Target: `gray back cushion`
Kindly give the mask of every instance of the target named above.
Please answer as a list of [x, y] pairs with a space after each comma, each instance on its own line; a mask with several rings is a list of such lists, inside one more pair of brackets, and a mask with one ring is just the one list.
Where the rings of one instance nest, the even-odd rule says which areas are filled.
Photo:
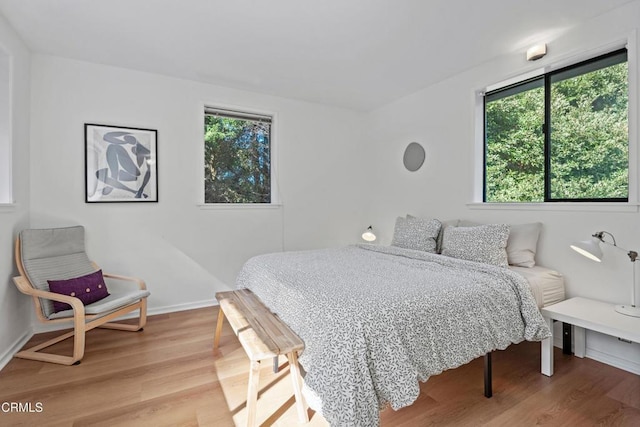
[[[84, 237], [84, 227], [80, 226], [46, 229], [29, 229], [21, 231], [19, 235], [22, 263], [29, 281], [38, 289], [49, 291], [47, 280], [65, 280], [85, 275], [95, 271], [94, 267], [85, 252]], [[53, 312], [53, 305], [50, 300], [40, 299], [44, 316], [49, 317]]]
[[481, 226], [467, 227], [449, 227], [445, 228], [443, 239], [442, 255], [462, 259], [504, 267], [508, 267], [507, 258], [506, 247], [509, 235], [509, 226], [505, 224], [490, 224]]
[[436, 240], [442, 224], [436, 219], [430, 219], [407, 216], [406, 218], [398, 217], [395, 224], [394, 233], [391, 245], [409, 249], [418, 250], [432, 253], [436, 253]]

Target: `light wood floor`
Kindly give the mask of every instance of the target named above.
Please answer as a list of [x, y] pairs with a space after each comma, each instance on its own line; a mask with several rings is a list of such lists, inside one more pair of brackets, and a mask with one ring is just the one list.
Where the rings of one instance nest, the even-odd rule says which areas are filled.
[[[87, 351], [81, 365], [69, 367], [14, 358], [0, 373], [0, 409], [7, 409], [5, 402], [30, 403], [33, 411], [42, 403], [42, 412], [22, 413], [0, 412], [0, 426], [231, 426], [244, 423], [244, 408], [249, 362], [227, 324], [221, 342], [221, 356], [214, 358], [211, 351], [217, 308], [208, 308], [150, 317], [144, 332], [138, 333], [95, 329], [87, 335]], [[563, 355], [556, 349], [556, 373], [551, 379], [539, 373], [539, 343], [523, 343], [494, 354], [494, 398], [483, 398], [482, 359], [434, 377], [422, 385], [417, 403], [396, 412], [388, 408], [382, 414], [382, 426], [533, 426], [640, 426], [640, 377], [594, 361]], [[297, 426], [292, 390], [287, 368], [274, 375], [267, 361], [261, 375], [258, 420], [264, 425]], [[327, 426], [322, 417], [311, 412], [310, 426]], [[71, 351], [67, 342], [56, 345], [59, 351]], [[47, 334], [33, 337], [30, 344], [43, 341]]]

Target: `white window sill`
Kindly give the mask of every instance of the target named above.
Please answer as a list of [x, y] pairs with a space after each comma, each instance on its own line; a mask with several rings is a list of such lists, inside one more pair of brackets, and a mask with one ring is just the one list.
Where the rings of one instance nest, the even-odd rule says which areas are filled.
[[531, 203], [490, 203], [474, 202], [466, 205], [469, 209], [486, 210], [507, 210], [530, 211], [565, 211], [588, 212], [638, 212], [640, 204], [636, 203], [588, 202], [583, 203], [577, 202], [561, 202]]
[[234, 210], [238, 209], [243, 210], [251, 210], [274, 209], [280, 209], [282, 206], [282, 204], [276, 203], [258, 203], [254, 204], [248, 203], [228, 203], [210, 204], [200, 203], [196, 206], [203, 210]]
[[15, 203], [0, 203], [0, 213], [5, 213], [14, 212], [17, 207], [17, 204]]

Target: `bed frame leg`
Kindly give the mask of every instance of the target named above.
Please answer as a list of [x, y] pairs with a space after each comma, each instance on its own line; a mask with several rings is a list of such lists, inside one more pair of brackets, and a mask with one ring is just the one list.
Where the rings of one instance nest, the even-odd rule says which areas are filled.
[[566, 354], [571, 355], [572, 353], [572, 325], [568, 323], [562, 323], [563, 333], [563, 354]]
[[492, 353], [490, 352], [485, 354], [484, 359], [484, 395], [487, 399], [492, 397]]

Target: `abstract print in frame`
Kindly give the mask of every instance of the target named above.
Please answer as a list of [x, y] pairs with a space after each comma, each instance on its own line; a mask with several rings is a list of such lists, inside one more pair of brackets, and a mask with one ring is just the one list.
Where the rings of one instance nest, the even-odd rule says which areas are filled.
[[85, 124], [85, 175], [86, 203], [107, 202], [158, 202], [157, 155], [157, 130], [95, 124]]

